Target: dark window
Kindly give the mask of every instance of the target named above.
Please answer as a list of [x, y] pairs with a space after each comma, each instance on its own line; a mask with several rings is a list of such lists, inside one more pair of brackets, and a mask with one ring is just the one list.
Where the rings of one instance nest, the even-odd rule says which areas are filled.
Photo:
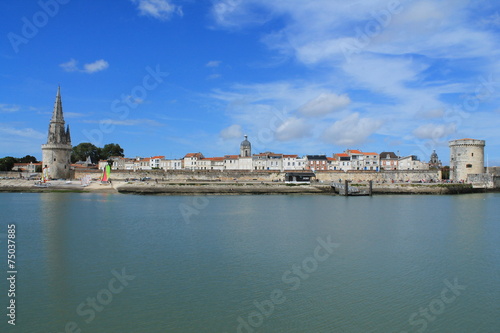
[[467, 163], [466, 168], [472, 168], [472, 164], [468, 164]]

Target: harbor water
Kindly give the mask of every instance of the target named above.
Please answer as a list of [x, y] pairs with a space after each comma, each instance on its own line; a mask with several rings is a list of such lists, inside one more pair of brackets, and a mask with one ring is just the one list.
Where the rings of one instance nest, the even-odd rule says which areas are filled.
[[[347, 197], [324, 195], [201, 196], [146, 196], [94, 193], [0, 193], [1, 222], [0, 241], [3, 277], [0, 284], [0, 298], [3, 310], [0, 331], [30, 333], [90, 332], [94, 333], [235, 332], [397, 332], [500, 332], [500, 193], [436, 196], [387, 195], [368, 197]], [[9, 323], [9, 314], [7, 247], [9, 225], [15, 225], [16, 264], [15, 299], [15, 326]]]

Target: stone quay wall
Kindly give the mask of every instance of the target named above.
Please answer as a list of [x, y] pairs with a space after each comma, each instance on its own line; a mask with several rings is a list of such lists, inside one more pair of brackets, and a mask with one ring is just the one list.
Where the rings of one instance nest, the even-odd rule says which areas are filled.
[[[187, 170], [173, 170], [169, 171], [159, 170], [137, 171], [117, 170], [111, 172], [111, 180], [139, 179], [148, 177], [154, 180], [170, 181], [174, 182], [195, 181], [220, 181], [224, 182], [231, 181], [258, 181], [269, 182], [284, 181], [286, 172], [272, 171], [236, 171], [230, 170], [220, 171], [208, 170], [210, 171], [200, 170], [191, 171]], [[354, 182], [367, 182], [371, 180], [375, 182], [418, 182], [422, 181], [429, 182], [439, 182], [441, 179], [441, 170], [436, 170], [420, 171], [409, 170], [405, 171], [383, 171], [379, 172], [371, 171], [316, 171], [316, 179], [321, 182], [326, 183], [343, 181], [348, 180]], [[92, 178], [99, 178], [102, 171], [88, 169], [90, 170], [76, 170], [73, 179], [79, 179], [86, 174], [90, 174]]]
[[350, 171], [346, 172], [340, 171], [330, 171], [316, 172], [317, 179], [324, 182], [342, 182], [346, 180], [351, 181], [355, 183], [372, 181], [377, 182], [418, 182], [422, 181], [429, 182], [439, 182], [441, 179], [441, 170], [426, 170], [422, 171], [414, 170], [397, 171], [382, 171], [378, 172], [370, 171]]

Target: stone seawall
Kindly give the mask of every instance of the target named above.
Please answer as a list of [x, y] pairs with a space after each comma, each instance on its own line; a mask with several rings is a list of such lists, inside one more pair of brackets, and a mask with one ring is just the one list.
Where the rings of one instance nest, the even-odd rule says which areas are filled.
[[[203, 182], [199, 181], [189, 182], [155, 181], [132, 181], [128, 182], [115, 180], [110, 184], [102, 184], [98, 181], [92, 183], [86, 187], [82, 187], [78, 181], [68, 182], [64, 181], [49, 181], [50, 185], [46, 187], [34, 187], [35, 182], [23, 179], [0, 179], [0, 192], [60, 192], [115, 193], [140, 194], [191, 195], [225, 195], [248, 194], [323, 194], [334, 195], [334, 189], [328, 184], [315, 183], [311, 185], [301, 184], [287, 184], [280, 182], [260, 182], [256, 181], [248, 182], [235, 181], [229, 182]], [[479, 188], [473, 188], [471, 184], [422, 184], [402, 183], [398, 184], [386, 183], [373, 183], [373, 195], [384, 194], [454, 194], [484, 192], [488, 190]], [[350, 184], [357, 187], [365, 193], [369, 187], [367, 183]]]
[[[167, 171], [159, 170], [139, 171], [117, 170], [112, 170], [111, 175], [111, 179], [117, 180], [149, 178], [154, 179], [170, 181], [230, 181], [234, 180], [245, 181], [284, 181], [286, 172], [272, 171], [235, 171], [231, 170], [219, 171], [210, 171], [198, 170], [194, 171], [182, 170], [173, 170]], [[326, 182], [337, 182], [347, 180], [355, 182], [364, 182], [372, 180], [375, 182], [417, 182], [423, 180], [427, 182], [432, 181], [438, 181], [442, 178], [440, 170], [418, 171], [409, 171], [383, 171], [379, 172], [371, 171], [316, 171], [316, 180]], [[94, 169], [76, 169], [72, 175], [72, 179], [79, 180], [85, 175], [90, 174], [92, 178], [96, 179], [100, 178], [102, 171]], [[0, 172], [0, 177], [5, 177], [20, 178], [20, 176], [27, 178], [32, 173], [8, 172]]]
[[350, 171], [346, 172], [340, 171], [320, 171], [316, 172], [317, 179], [326, 182], [342, 182], [346, 180], [354, 182], [369, 182], [367, 181], [381, 182], [418, 182], [423, 180], [426, 182], [439, 182], [441, 179], [441, 171], [439, 170], [420, 171], [410, 170], [403, 171], [382, 171], [378, 172], [370, 171]]
[[[164, 170], [133, 171], [120, 170], [111, 172], [111, 178], [117, 180], [150, 178], [159, 180], [172, 181], [230, 181], [234, 180], [245, 181], [284, 181], [287, 172], [271, 171], [235, 171], [231, 170], [219, 171], [211, 171], [197, 170], [193, 171], [181, 170], [162, 171]], [[355, 182], [363, 182], [371, 180], [375, 182], [417, 182], [423, 180], [427, 182], [433, 181], [438, 182], [441, 178], [441, 172], [438, 170], [420, 171], [383, 171], [379, 172], [371, 171], [316, 171], [316, 180], [328, 183], [347, 180]], [[101, 173], [97, 170], [76, 170], [73, 178], [78, 179], [87, 174], [91, 174], [92, 178], [99, 178]]]

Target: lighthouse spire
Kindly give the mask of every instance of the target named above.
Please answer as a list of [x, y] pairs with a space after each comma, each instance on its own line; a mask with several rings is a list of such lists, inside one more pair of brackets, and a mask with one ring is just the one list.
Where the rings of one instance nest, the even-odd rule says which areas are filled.
[[57, 122], [64, 123], [64, 120], [62, 106], [60, 90], [60, 86], [58, 86], [58, 88], [52, 116], [51, 122]]

